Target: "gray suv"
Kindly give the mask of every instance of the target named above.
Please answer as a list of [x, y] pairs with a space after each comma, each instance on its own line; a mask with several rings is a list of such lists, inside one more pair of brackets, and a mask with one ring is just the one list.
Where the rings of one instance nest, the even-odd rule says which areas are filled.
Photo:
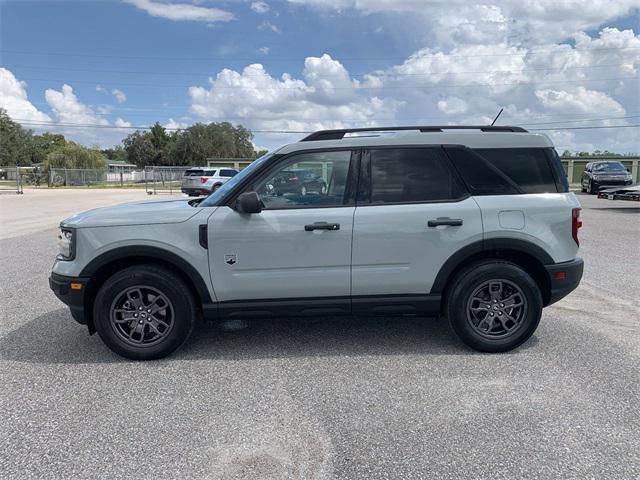
[[[131, 359], [152, 359], [167, 356], [186, 341], [200, 316], [207, 320], [261, 317], [443, 315], [461, 340], [470, 347], [485, 352], [509, 351], [525, 342], [537, 328], [543, 309], [577, 288], [584, 265], [578, 254], [581, 204], [569, 189], [560, 161], [548, 137], [516, 127], [399, 127], [320, 131], [257, 159], [205, 199], [148, 201], [97, 209], [76, 215], [61, 222], [60, 247], [49, 282], [54, 292], [69, 307], [74, 318], [119, 354]], [[284, 172], [305, 171], [322, 180], [323, 187], [305, 190], [277, 188]]]

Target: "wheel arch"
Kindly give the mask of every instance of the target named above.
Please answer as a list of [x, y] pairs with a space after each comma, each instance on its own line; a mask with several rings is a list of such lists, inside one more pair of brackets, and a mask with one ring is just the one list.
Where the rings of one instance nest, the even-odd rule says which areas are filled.
[[550, 255], [540, 247], [530, 242], [523, 240], [508, 238], [496, 238], [475, 242], [460, 249], [447, 260], [440, 269], [436, 277], [430, 293], [442, 295], [446, 294], [450, 282], [461, 269], [473, 262], [486, 259], [496, 259], [509, 261], [521, 267], [531, 275], [540, 289], [544, 306], [549, 305], [551, 294], [551, 283], [547, 272], [544, 266], [555, 263]]
[[89, 278], [84, 297], [84, 309], [90, 333], [94, 333], [95, 329], [93, 321], [93, 304], [98, 291], [106, 279], [118, 271], [131, 266], [149, 264], [166, 268], [179, 276], [192, 290], [200, 307], [212, 303], [211, 296], [204, 280], [198, 271], [184, 259], [172, 252], [158, 247], [146, 246], [125, 246], [108, 251], [98, 256], [85, 266], [79, 276]]

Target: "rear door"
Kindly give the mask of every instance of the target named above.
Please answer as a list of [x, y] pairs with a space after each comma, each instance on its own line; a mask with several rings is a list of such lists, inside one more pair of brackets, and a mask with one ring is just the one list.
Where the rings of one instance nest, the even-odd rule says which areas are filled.
[[[295, 154], [284, 158], [254, 181], [244, 191], [257, 191], [264, 205], [262, 212], [255, 214], [243, 214], [228, 206], [219, 207], [209, 219], [210, 268], [216, 295], [221, 303], [254, 300], [266, 300], [277, 308], [298, 299], [313, 297], [319, 302], [337, 300], [338, 307], [333, 311], [329, 301], [327, 313], [349, 312], [351, 249], [355, 195], [355, 169], [351, 167], [352, 152], [348, 150], [334, 151], [318, 151]], [[305, 196], [295, 189], [277, 189], [283, 173], [296, 168], [311, 169], [323, 177], [329, 187], [325, 192], [308, 192]], [[299, 314], [305, 308], [301, 306], [297, 310]], [[263, 303], [258, 309], [268, 308]]]
[[482, 239], [482, 223], [479, 207], [469, 195], [448, 160], [442, 147], [394, 147], [373, 149], [363, 153], [360, 185], [354, 221], [352, 276], [353, 307], [356, 312], [360, 303], [367, 304], [379, 297], [383, 303], [391, 296], [411, 294], [421, 296], [429, 294], [437, 274], [446, 260], [457, 251], [469, 244]]

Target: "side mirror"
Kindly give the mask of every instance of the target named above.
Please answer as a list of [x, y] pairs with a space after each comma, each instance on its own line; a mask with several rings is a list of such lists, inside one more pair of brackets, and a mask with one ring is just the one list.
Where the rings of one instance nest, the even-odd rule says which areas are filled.
[[240, 194], [237, 198], [236, 203], [236, 209], [241, 213], [251, 214], [258, 213], [262, 212], [262, 203], [259, 196], [256, 192], [251, 191]]
[[631, 170], [628, 168], [626, 168], [627, 172], [630, 173], [631, 173]]

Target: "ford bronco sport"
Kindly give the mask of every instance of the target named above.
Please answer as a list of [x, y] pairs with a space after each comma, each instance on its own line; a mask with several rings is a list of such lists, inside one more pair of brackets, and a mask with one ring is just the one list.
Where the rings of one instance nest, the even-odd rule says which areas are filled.
[[[59, 248], [49, 286], [70, 309], [73, 317], [99, 335], [112, 350], [130, 359], [152, 359], [166, 356], [182, 345], [192, 332], [197, 318], [218, 319], [265, 317], [443, 315], [459, 338], [471, 348], [486, 352], [508, 351], [524, 343], [536, 330], [544, 307], [554, 303], [576, 288], [582, 276], [583, 260], [577, 256], [581, 205], [570, 191], [560, 161], [548, 137], [515, 127], [446, 127], [402, 127], [320, 131], [257, 159], [207, 198], [141, 202], [91, 210], [62, 221]], [[323, 180], [325, 188], [306, 191], [276, 188], [282, 172], [304, 170]]]

